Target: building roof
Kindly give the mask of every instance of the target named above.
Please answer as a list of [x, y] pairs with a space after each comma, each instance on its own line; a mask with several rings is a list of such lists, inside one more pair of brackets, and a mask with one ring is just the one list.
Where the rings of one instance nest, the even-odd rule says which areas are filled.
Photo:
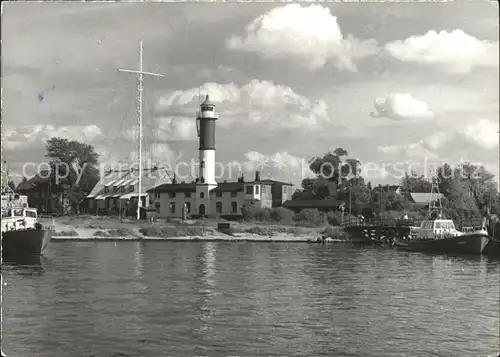
[[213, 188], [212, 192], [234, 192], [243, 191], [245, 183], [241, 182], [224, 182], [222, 183], [218, 183], [218, 185], [214, 190]]
[[[126, 193], [121, 194], [117, 193], [104, 193], [105, 187], [120, 187], [134, 185], [134, 193], [136, 197], [139, 190], [139, 179], [137, 170], [133, 171], [129, 170], [114, 170], [103, 176], [86, 198], [95, 198], [104, 194], [108, 197], [117, 195], [122, 196]], [[144, 192], [160, 185], [171, 182], [170, 176], [166, 169], [160, 168], [142, 169], [141, 186], [141, 192]]]
[[41, 170], [40, 172], [36, 174], [25, 182], [22, 182], [17, 186], [15, 191], [21, 191], [19, 192], [30, 190], [36, 188], [37, 184], [42, 183], [44, 183], [48, 181], [50, 177], [50, 171], [48, 170]]
[[163, 184], [150, 189], [146, 192], [195, 192], [196, 190], [196, 184], [194, 183], [166, 183], [168, 184]]
[[200, 106], [215, 106], [215, 104], [214, 103], [210, 101], [209, 96], [210, 95], [206, 94], [206, 98], [205, 99], [201, 104]]
[[258, 181], [265, 184], [279, 184], [289, 186], [293, 186], [293, 184], [288, 182], [284, 182], [270, 179], [266, 179]]
[[341, 200], [288, 200], [283, 203], [284, 208], [303, 208], [301, 209], [308, 208], [336, 208], [345, 202]]
[[[292, 184], [271, 180], [266, 179], [266, 180], [253, 181], [247, 182], [219, 182], [216, 188], [210, 191], [212, 192], [228, 192], [243, 191], [245, 184], [266, 184], [264, 185], [282, 184], [286, 185], [293, 186]], [[196, 192], [196, 183], [175, 183], [177, 184], [168, 183], [149, 189], [148, 192]]]
[[439, 193], [410, 193], [411, 197], [414, 202], [414, 203], [421, 204], [429, 204], [429, 202], [435, 201], [444, 197], [443, 194]]

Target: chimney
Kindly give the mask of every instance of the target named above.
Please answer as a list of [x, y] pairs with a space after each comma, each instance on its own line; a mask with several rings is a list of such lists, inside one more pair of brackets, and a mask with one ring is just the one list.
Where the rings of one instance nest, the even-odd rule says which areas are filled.
[[260, 181], [260, 171], [256, 171], [255, 174], [255, 181]]

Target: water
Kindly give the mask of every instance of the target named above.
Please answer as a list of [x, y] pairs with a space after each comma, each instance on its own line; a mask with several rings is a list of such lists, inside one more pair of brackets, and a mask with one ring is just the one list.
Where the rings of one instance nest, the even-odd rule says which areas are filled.
[[367, 357], [486, 356], [499, 350], [499, 263], [483, 258], [467, 258], [423, 255], [376, 249], [358, 249], [335, 245], [174, 242], [54, 242], [40, 265], [23, 266], [7, 265], [3, 266], [3, 350], [10, 356], [100, 357], [123, 356], [362, 356]]

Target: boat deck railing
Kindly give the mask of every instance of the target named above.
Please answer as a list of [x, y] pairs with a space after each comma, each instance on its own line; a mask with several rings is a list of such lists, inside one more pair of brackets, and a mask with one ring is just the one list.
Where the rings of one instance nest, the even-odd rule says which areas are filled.
[[344, 220], [341, 224], [341, 228], [354, 227], [369, 227], [382, 226], [386, 227], [407, 226], [411, 227], [420, 226], [420, 222], [416, 221], [412, 219], [382, 219], [378, 218], [372, 219], [364, 219], [356, 217], [351, 217]]

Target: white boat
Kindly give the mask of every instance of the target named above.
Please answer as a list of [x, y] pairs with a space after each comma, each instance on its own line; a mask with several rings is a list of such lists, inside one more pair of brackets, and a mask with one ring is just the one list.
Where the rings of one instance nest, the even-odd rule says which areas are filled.
[[41, 256], [45, 251], [54, 233], [53, 227], [45, 227], [39, 222], [36, 208], [32, 208], [28, 206], [27, 196], [17, 194], [7, 186], [2, 187], [1, 202], [1, 234], [2, 258], [5, 259], [22, 257], [27, 256]]
[[[429, 212], [428, 216], [432, 217], [437, 208], [439, 213], [432, 218], [422, 221], [418, 229], [414, 229], [410, 239], [404, 240], [397, 240], [394, 246], [408, 251], [438, 253], [451, 254], [482, 254], [489, 242], [490, 238], [483, 224], [483, 229], [464, 232], [457, 230], [452, 219], [443, 219], [441, 203], [439, 198], [439, 207], [434, 206], [433, 202], [429, 202]], [[435, 182], [432, 183], [430, 198], [434, 190], [439, 191]]]

